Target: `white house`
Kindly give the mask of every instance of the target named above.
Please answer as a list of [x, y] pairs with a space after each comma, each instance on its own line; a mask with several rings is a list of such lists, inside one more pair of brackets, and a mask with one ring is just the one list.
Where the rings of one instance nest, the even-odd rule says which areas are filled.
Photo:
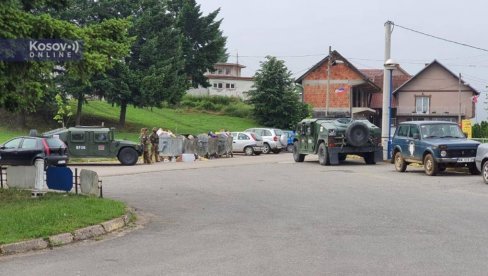
[[215, 71], [206, 73], [205, 76], [209, 79], [210, 86], [206, 88], [200, 86], [197, 88], [192, 88], [186, 92], [187, 94], [197, 96], [208, 96], [212, 95], [233, 96], [243, 99], [247, 98], [246, 92], [252, 89], [254, 82], [252, 77], [241, 77], [241, 69], [246, 67], [240, 64], [230, 63], [218, 63], [214, 65]]

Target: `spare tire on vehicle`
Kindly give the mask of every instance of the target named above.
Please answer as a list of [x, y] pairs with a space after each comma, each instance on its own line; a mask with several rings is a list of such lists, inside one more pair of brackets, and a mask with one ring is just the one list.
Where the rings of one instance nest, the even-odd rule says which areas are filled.
[[349, 125], [345, 133], [348, 144], [349, 144], [356, 147], [364, 146], [368, 142], [370, 134], [370, 130], [366, 124], [362, 122], [356, 121]]

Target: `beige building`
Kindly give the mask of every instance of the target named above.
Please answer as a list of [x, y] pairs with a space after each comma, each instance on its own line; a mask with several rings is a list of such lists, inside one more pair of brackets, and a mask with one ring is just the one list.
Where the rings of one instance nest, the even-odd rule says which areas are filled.
[[475, 104], [472, 97], [479, 95], [478, 91], [462, 81], [459, 84], [459, 77], [452, 72], [439, 62], [435, 60], [427, 65], [418, 73], [409, 80], [399, 87], [393, 93], [394, 99], [397, 104], [394, 112], [397, 123], [405, 121], [420, 120], [443, 120], [457, 122], [460, 114], [461, 119], [469, 119], [475, 117]]
[[252, 89], [254, 82], [252, 77], [241, 77], [241, 69], [246, 67], [242, 65], [231, 63], [218, 63], [214, 65], [215, 71], [206, 73], [205, 76], [209, 79], [210, 86], [206, 88], [200, 86], [197, 88], [193, 88], [187, 91], [187, 94], [197, 96], [209, 96], [213, 95], [230, 96], [238, 97], [245, 100], [247, 97], [246, 92]]

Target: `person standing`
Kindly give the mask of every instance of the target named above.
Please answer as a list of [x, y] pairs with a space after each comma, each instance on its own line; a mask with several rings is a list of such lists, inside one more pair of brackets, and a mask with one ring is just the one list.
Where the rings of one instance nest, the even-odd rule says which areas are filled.
[[152, 130], [152, 134], [149, 137], [149, 138], [151, 145], [151, 149], [150, 160], [152, 161], [154, 155], [154, 162], [159, 162], [159, 154], [158, 150], [159, 142], [159, 137], [157, 133], [157, 129], [158, 130], [155, 126]]
[[143, 148], [143, 163], [146, 164], [150, 164], [151, 162], [151, 161], [149, 157], [149, 145], [150, 143], [149, 138], [147, 134], [147, 128], [142, 128], [141, 131], [139, 139], [140, 139], [140, 143]]

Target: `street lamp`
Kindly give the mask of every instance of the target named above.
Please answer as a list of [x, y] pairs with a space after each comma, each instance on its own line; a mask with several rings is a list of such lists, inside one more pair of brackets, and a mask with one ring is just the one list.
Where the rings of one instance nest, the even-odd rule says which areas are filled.
[[388, 76], [384, 76], [387, 84], [388, 90], [388, 130], [387, 151], [387, 159], [391, 159], [392, 158], [391, 147], [391, 125], [392, 113], [391, 115], [393, 92], [393, 70], [397, 68], [398, 63], [396, 63], [393, 59], [389, 58], [384, 64], [385, 72], [388, 72]]

